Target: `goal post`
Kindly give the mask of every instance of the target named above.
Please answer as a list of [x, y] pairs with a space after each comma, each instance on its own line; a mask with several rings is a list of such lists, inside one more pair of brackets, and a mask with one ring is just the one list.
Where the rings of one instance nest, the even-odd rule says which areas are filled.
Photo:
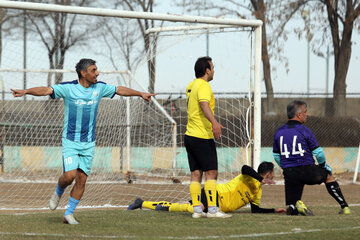
[[[186, 103], [184, 95], [186, 86], [193, 78], [193, 65], [201, 53], [189, 47], [190, 54], [182, 55], [184, 51], [177, 49], [179, 42], [175, 43], [176, 58], [181, 59], [181, 63], [171, 63], [172, 59], [167, 55], [166, 36], [160, 35], [156, 53], [157, 58], [156, 79], [157, 83], [166, 73], [165, 81], [170, 83], [173, 79], [169, 70], [174, 68], [181, 72], [187, 71], [192, 73], [181, 79], [180, 86], [175, 92], [170, 88], [160, 91], [150, 104], [136, 97], [116, 97], [112, 100], [104, 99], [100, 102], [96, 129], [97, 141], [92, 169], [87, 182], [87, 189], [78, 207], [125, 207], [138, 196], [151, 201], [163, 200], [172, 201], [186, 200], [189, 196], [188, 187], [190, 175], [182, 138], [186, 127]], [[0, 128], [4, 130], [5, 138], [1, 143], [3, 157], [0, 162], [4, 170], [0, 174], [0, 187], [4, 190], [0, 200], [0, 209], [39, 209], [47, 207], [49, 197], [55, 188], [57, 179], [61, 174], [61, 139], [64, 109], [62, 100], [51, 100], [47, 97], [37, 97], [29, 96], [25, 99], [15, 99], [10, 95], [9, 88], [22, 89], [22, 74], [27, 73], [27, 88], [47, 85], [49, 81], [47, 74], [52, 73], [63, 74], [63, 81], [68, 81], [78, 78], [73, 70], [49, 69], [46, 48], [41, 44], [41, 40], [34, 35], [32, 39], [33, 49], [28, 49], [27, 56], [33, 61], [28, 64], [28, 69], [21, 69], [18, 58], [22, 53], [22, 42], [12, 38], [7, 45], [0, 70], [0, 77], [4, 82], [7, 93], [0, 104], [4, 113], [0, 118]], [[110, 9], [69, 6], [26, 2], [0, 1], [0, 7], [18, 11], [67, 13], [76, 16], [79, 22], [122, 20], [124, 24], [135, 25], [139, 19], [149, 19], [168, 23], [172, 30], [160, 29], [162, 31], [184, 31], [180, 25], [185, 23], [193, 28], [185, 31], [218, 29], [223, 34], [221, 29], [232, 27], [237, 34], [243, 34], [244, 27], [251, 29], [245, 35], [251, 46], [246, 74], [251, 73], [244, 77], [240, 74], [229, 77], [221, 77], [220, 70], [237, 69], [244, 63], [239, 61], [247, 56], [245, 52], [237, 53], [236, 61], [225, 69], [218, 57], [214, 57], [217, 72], [214, 84], [230, 84], [232, 92], [218, 92], [213, 88], [216, 101], [215, 115], [226, 129], [221, 140], [217, 140], [219, 161], [219, 182], [227, 181], [239, 173], [242, 164], [251, 164], [256, 169], [260, 162], [261, 136], [261, 21], [255, 20], [220, 18], [125, 11]], [[146, 91], [145, 87], [149, 76], [147, 65], [149, 60], [144, 52], [138, 68], [120, 72], [116, 69], [126, 69], [123, 64], [124, 60], [114, 53], [117, 47], [116, 41], [110, 42], [105, 41], [100, 34], [94, 36], [89, 34], [87, 38], [92, 39], [91, 48], [80, 46], [76, 49], [69, 47], [63, 69], [71, 69], [80, 58], [95, 58], [100, 74], [98, 80], [115, 85], [122, 85], [141, 91]], [[226, 58], [234, 52], [227, 53], [219, 46], [219, 52]], [[241, 40], [237, 39], [224, 45], [238, 45]], [[112, 48], [108, 55], [115, 57], [109, 61], [105, 48]], [[65, 208], [67, 199], [61, 199], [60, 208]], [[252, 145], [251, 153], [245, 153], [244, 149]], [[239, 90], [242, 85], [246, 86], [246, 93]], [[247, 162], [248, 155], [252, 158], [254, 162]], [[252, 121], [251, 133], [247, 132]], [[68, 196], [69, 186], [64, 196]], [[178, 89], [184, 90], [177, 95]], [[50, 81], [55, 82], [55, 75]], [[176, 41], [176, 37], [168, 36]], [[27, 205], [21, 206], [24, 201]]]
[[353, 183], [355, 184], [357, 181], [359, 169], [360, 157], [360, 143], [359, 145], [358, 152], [356, 160], [356, 162], [354, 170]]
[[253, 167], [257, 168], [260, 163], [261, 152], [261, 70], [261, 48], [262, 20], [233, 19], [196, 16], [176, 15], [127, 11], [84, 7], [68, 6], [50, 4], [4, 1], [0, 1], [0, 7], [7, 8], [29, 10], [40, 11], [61, 12], [77, 14], [84, 14], [88, 15], [127, 18], [132, 18], [149, 19], [166, 21], [177, 22], [203, 23], [210, 24], [216, 24], [229, 25], [254, 27], [255, 29], [254, 73], [254, 137], [253, 158], [254, 160]]
[[[254, 112], [254, 119], [253, 128], [254, 132], [253, 149], [253, 160], [252, 165], [256, 170], [260, 163], [261, 153], [261, 81], [259, 81], [261, 75], [259, 70], [261, 63], [261, 25], [256, 28], [255, 33], [255, 54], [254, 58], [255, 60], [254, 71], [255, 75], [254, 88], [254, 106], [253, 104]], [[148, 34], [164, 32], [171, 32], [182, 31], [187, 32], [196, 30], [223, 29], [230, 28], [243, 27], [243, 25], [240, 26], [236, 25], [214, 24], [201, 24], [203, 25], [186, 26], [164, 27], [149, 28], [145, 32], [145, 34]]]

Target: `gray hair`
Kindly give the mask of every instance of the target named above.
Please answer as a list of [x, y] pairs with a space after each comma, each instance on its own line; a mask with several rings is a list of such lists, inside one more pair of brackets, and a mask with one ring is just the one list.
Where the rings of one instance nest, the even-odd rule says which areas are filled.
[[287, 106], [287, 113], [288, 119], [291, 119], [295, 117], [296, 113], [301, 112], [302, 112], [302, 110], [301, 106], [303, 106], [307, 107], [307, 103], [305, 101], [297, 100], [292, 100]]
[[97, 62], [91, 59], [88, 59], [84, 58], [82, 59], [77, 63], [75, 69], [76, 67], [76, 71], [78, 75], [79, 80], [82, 76], [81, 77], [81, 72], [82, 70], [86, 71], [89, 66], [97, 64], [95, 63]]

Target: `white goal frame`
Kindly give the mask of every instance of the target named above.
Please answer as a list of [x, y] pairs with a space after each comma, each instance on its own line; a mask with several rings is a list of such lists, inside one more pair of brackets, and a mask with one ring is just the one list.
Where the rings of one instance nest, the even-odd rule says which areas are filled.
[[254, 128], [253, 151], [253, 166], [255, 170], [260, 163], [261, 151], [261, 60], [262, 20], [235, 19], [227, 18], [206, 17], [185, 15], [177, 15], [153, 13], [117, 10], [112, 9], [96, 8], [72, 6], [67, 6], [52, 4], [6, 1], [0, 1], [0, 7], [3, 8], [17, 9], [54, 12], [63, 12], [73, 14], [94, 15], [92, 16], [114, 17], [127, 18], [138, 19], [136, 18], [178, 22], [184, 22], [210, 24], [221, 25], [231, 25], [241, 27], [251, 27], [255, 28], [254, 66]]

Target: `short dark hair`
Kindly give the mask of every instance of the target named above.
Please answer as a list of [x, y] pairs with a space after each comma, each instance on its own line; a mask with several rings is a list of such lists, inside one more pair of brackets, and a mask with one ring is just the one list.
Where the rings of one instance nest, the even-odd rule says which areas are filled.
[[258, 173], [259, 175], [263, 175], [269, 172], [272, 172], [274, 169], [274, 164], [271, 162], [262, 162], [258, 167]]
[[79, 80], [82, 77], [81, 72], [82, 70], [86, 71], [89, 66], [97, 64], [95, 63], [97, 62], [91, 59], [88, 59], [84, 58], [82, 59], [77, 63], [75, 69], [76, 67], [76, 71], [78, 75]]
[[292, 100], [287, 106], [287, 113], [288, 119], [290, 119], [294, 118], [297, 112], [301, 112], [302, 110], [301, 106], [303, 106], [307, 107], [307, 103], [305, 101], [297, 100]]
[[194, 67], [195, 73], [196, 78], [199, 78], [204, 76], [206, 72], [206, 69], [212, 70], [209, 62], [213, 61], [212, 60], [212, 58], [207, 56], [203, 57], [198, 58], [196, 62]]

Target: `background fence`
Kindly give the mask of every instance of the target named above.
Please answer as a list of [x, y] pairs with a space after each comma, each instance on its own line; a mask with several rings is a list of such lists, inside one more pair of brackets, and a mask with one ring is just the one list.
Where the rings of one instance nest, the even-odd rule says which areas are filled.
[[[360, 94], [353, 94], [347, 99], [346, 108], [347, 117], [334, 117], [331, 113], [332, 99], [328, 97], [320, 96], [320, 94], [308, 96], [300, 94], [277, 94], [271, 109], [267, 109], [266, 99], [263, 97], [262, 112], [261, 134], [262, 142], [261, 161], [273, 161], [272, 152], [273, 136], [277, 129], [287, 121], [286, 112], [286, 105], [293, 99], [300, 99], [307, 102], [309, 115], [308, 121], [304, 124], [313, 131], [321, 147], [323, 147], [328, 161], [337, 173], [354, 172], [356, 158], [360, 140]], [[7, 135], [6, 139], [2, 138], [1, 146], [31, 146], [31, 138], [44, 139], [43, 145], [48, 147], [61, 146], [62, 119], [60, 117], [58, 122], [51, 122], [52, 133], [44, 129], [13, 125], [11, 126], [2, 125], [3, 131], [9, 131], [17, 134]], [[161, 104], [177, 123], [177, 134], [178, 152], [183, 153], [183, 139], [186, 128], [187, 119], [185, 94], [177, 93], [160, 93], [157, 98]], [[17, 109], [25, 109], [16, 107], [16, 105], [27, 105], [28, 113], [28, 118], [36, 118], [38, 122], [47, 123], [46, 107], [52, 107], [56, 106], [62, 109], [58, 102], [52, 102], [52, 106], [45, 105], [46, 101], [34, 101], [30, 100], [24, 101], [6, 100], [2, 100], [0, 106], [8, 105], [9, 101], [12, 102], [13, 109], [2, 113], [2, 122], [8, 122], [10, 117], [13, 123], [18, 115]], [[235, 105], [242, 99], [246, 98], [247, 93], [215, 93], [215, 97], [217, 101], [216, 110], [216, 114], [220, 122], [227, 119], [234, 117], [235, 125], [245, 124], [236, 116], [238, 109]], [[222, 142], [218, 142], [219, 149], [224, 146], [229, 147], [236, 147], [236, 142], [241, 140], [236, 137], [242, 133], [238, 133], [232, 129], [228, 129], [225, 124], [225, 128], [222, 134], [232, 141]], [[106, 139], [106, 135], [102, 136], [101, 132], [109, 132], [98, 126], [97, 132], [99, 133], [97, 147], [115, 147], [121, 145], [117, 142], [121, 140]], [[101, 111], [112, 111], [113, 108], [105, 108]], [[229, 109], [227, 105], [234, 106], [229, 114]], [[110, 103], [116, 105], [115, 100], [110, 100]], [[54, 124], [59, 126], [59, 129], [53, 127]], [[246, 106], [247, 102], [241, 102]], [[44, 108], [43, 111], [36, 108]], [[137, 142], [135, 137], [133, 144]], [[41, 141], [36, 141], [38, 145]], [[108, 112], [107, 116], [112, 114]]]

